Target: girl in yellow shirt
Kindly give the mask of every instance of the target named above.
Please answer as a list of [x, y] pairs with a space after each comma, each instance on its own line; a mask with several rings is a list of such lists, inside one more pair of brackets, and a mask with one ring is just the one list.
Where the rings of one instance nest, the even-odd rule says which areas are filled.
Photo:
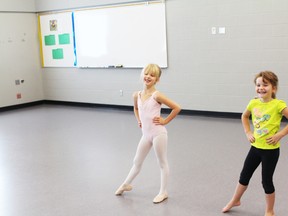
[[[255, 170], [256, 170], [260, 163], [262, 163], [262, 183], [266, 197], [266, 205], [265, 216], [275, 216], [274, 208], [275, 198], [275, 190], [273, 182], [273, 176], [278, 160], [280, 152], [280, 145], [279, 140], [288, 134], [288, 125], [280, 131], [281, 120], [283, 115], [288, 119], [288, 110], [285, 102], [281, 100], [276, 99], [276, 94], [278, 86], [278, 78], [272, 71], [264, 71], [257, 74], [254, 80], [256, 93], [257, 93], [258, 97], [250, 101], [246, 109], [243, 113], [241, 118], [245, 133], [251, 145], [250, 151], [248, 153], [241, 172], [239, 182], [236, 187], [235, 193], [230, 201], [222, 210], [223, 214], [227, 212], [232, 208], [241, 204], [241, 198], [248, 186], [250, 180]], [[252, 114], [252, 121], [255, 131], [251, 132], [249, 118]]]

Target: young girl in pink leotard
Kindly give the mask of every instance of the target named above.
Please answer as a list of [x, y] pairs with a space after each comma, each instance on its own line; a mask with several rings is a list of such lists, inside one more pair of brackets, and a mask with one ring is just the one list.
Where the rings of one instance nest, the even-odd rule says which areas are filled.
[[[140, 171], [144, 160], [152, 147], [153, 147], [157, 157], [161, 172], [161, 179], [160, 190], [157, 196], [153, 200], [154, 203], [160, 203], [168, 198], [167, 185], [167, 181], [169, 173], [169, 168], [167, 158], [167, 131], [164, 125], [168, 124], [173, 119], [174, 119], [181, 109], [179, 105], [168, 98], [158, 91], [156, 90], [155, 85], [159, 81], [161, 74], [161, 70], [159, 66], [155, 64], [148, 64], [142, 71], [141, 78], [143, 79], [144, 89], [133, 94], [134, 102], [134, 113], [139, 126], [142, 130], [142, 137], [138, 145], [133, 165], [125, 181], [120, 186], [115, 193], [115, 195], [121, 195], [124, 191], [128, 191], [132, 190], [131, 183]], [[162, 103], [171, 109], [170, 114], [165, 118], [161, 118], [161, 107]]]

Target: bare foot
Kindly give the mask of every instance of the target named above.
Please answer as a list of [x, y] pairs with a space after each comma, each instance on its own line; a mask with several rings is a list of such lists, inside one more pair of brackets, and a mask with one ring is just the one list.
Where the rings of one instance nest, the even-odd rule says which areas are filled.
[[234, 207], [242, 205], [241, 204], [241, 202], [240, 201], [236, 202], [231, 201], [222, 209], [222, 213], [226, 213], [227, 212], [232, 208]]
[[265, 215], [266, 216], [275, 216], [274, 212], [270, 213], [272, 212], [268, 213], [270, 212], [266, 212]]

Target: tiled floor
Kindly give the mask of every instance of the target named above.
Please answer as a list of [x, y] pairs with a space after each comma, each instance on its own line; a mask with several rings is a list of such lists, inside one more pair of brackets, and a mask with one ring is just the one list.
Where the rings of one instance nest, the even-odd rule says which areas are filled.
[[[115, 197], [114, 192], [125, 178], [130, 168], [141, 133], [136, 121], [132, 112], [113, 109], [75, 107], [51, 105], [41, 105], [32, 107], [0, 113], [0, 216], [7, 216], [157, 216], [214, 216], [223, 215], [220, 210], [232, 196], [244, 159], [249, 148], [239, 119], [231, 119], [196, 116], [180, 115], [167, 126], [169, 137], [168, 155], [170, 166], [169, 199], [161, 204], [156, 205], [151, 202], [159, 189], [160, 173], [153, 151], [148, 155], [142, 170], [133, 183], [134, 190]], [[260, 166], [253, 177], [249, 188], [242, 200], [242, 205], [224, 215], [243, 216], [264, 216], [265, 199], [260, 176]], [[275, 208], [277, 216], [288, 216], [288, 153], [287, 138], [283, 138], [282, 143], [281, 154], [275, 175], [276, 197], [276, 204]]]

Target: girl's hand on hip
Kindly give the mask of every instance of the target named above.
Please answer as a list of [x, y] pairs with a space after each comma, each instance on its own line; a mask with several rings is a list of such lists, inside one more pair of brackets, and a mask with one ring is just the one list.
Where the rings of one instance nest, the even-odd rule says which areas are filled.
[[282, 137], [279, 133], [276, 133], [276, 134], [266, 139], [266, 142], [271, 145], [275, 145], [279, 142]]
[[155, 123], [157, 125], [165, 125], [165, 119], [161, 118], [163, 117], [158, 116], [153, 118], [153, 123]]
[[246, 135], [247, 138], [250, 143], [254, 143], [255, 141], [255, 137], [254, 137], [252, 132], [247, 132]]

